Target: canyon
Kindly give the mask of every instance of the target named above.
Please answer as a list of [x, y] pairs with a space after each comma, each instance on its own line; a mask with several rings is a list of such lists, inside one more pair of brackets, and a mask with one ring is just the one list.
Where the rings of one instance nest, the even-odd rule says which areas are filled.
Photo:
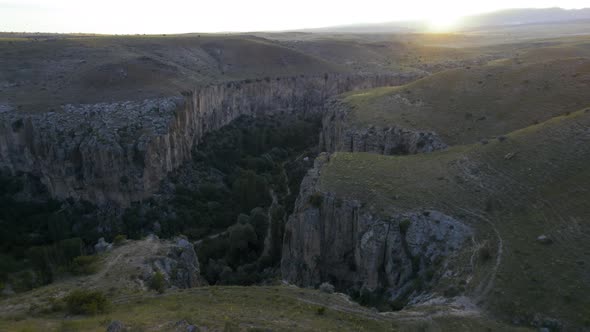
[[24, 113], [6, 106], [0, 113], [0, 168], [12, 174], [24, 174], [39, 179], [47, 188], [53, 198], [83, 200], [100, 205], [110, 202], [127, 207], [131, 202], [145, 200], [158, 189], [160, 181], [169, 173], [191, 158], [191, 152], [204, 135], [227, 124], [241, 115], [255, 116], [285, 112], [322, 112], [327, 99], [343, 92], [406, 83], [417, 78], [414, 74], [370, 75], [324, 75], [314, 77], [287, 77], [237, 81], [197, 88], [182, 92], [183, 96], [123, 102], [85, 105], [66, 105], [59, 111]]

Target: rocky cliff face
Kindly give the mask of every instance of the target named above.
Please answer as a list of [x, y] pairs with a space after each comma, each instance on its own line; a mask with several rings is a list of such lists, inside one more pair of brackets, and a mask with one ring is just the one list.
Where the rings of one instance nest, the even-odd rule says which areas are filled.
[[358, 201], [337, 197], [330, 193], [321, 192], [318, 183], [322, 165], [328, 161], [328, 154], [322, 154], [316, 161], [315, 166], [304, 179], [294, 212], [289, 218], [285, 233], [281, 266], [283, 278], [288, 282], [303, 286], [316, 286], [323, 282], [330, 282], [341, 290], [367, 292], [384, 291], [389, 299], [406, 298], [416, 290], [414, 280], [420, 279], [426, 281], [436, 277], [437, 273], [444, 270], [447, 259], [459, 252], [472, 233], [470, 228], [457, 219], [436, 211], [415, 211], [385, 215], [376, 215]]
[[166, 175], [191, 157], [191, 151], [205, 134], [226, 124], [241, 115], [259, 115], [271, 112], [322, 112], [325, 101], [330, 97], [346, 91], [406, 83], [416, 77], [400, 75], [394, 76], [324, 76], [318, 77], [295, 77], [240, 81], [205, 87], [183, 93], [184, 98], [165, 98], [136, 102], [67, 106], [56, 112], [46, 112], [31, 114], [23, 114], [6, 105], [0, 108], [0, 169], [14, 174], [22, 172], [38, 177], [54, 197], [61, 199], [70, 198], [87, 200], [98, 204], [113, 202], [125, 206], [131, 202], [145, 199], [158, 189], [160, 182]]
[[334, 100], [329, 103], [328, 108], [323, 118], [323, 127], [319, 146], [325, 151], [333, 152], [337, 151], [354, 152], [370, 152], [388, 155], [401, 154], [412, 154], [430, 152], [448, 147], [434, 132], [411, 130], [395, 125], [391, 126], [373, 125], [364, 127], [354, 124], [351, 118], [351, 111], [348, 105], [338, 100]]

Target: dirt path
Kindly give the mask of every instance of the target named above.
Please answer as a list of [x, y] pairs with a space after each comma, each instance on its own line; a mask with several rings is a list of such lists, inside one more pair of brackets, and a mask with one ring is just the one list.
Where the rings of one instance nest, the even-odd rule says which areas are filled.
[[[481, 282], [476, 288], [476, 302], [484, 298], [491, 290], [493, 288], [496, 276], [502, 261], [504, 246], [504, 241], [499, 231], [492, 220], [481, 214], [469, 209], [463, 208], [459, 206], [450, 204], [453, 208], [461, 211], [483, 221], [490, 226], [494, 233], [497, 240], [496, 260], [492, 269], [488, 274], [484, 281]], [[479, 248], [479, 246], [476, 246], [470, 260], [472, 267], [474, 267], [474, 256]], [[476, 244], [475, 239], [471, 238], [475, 245]]]

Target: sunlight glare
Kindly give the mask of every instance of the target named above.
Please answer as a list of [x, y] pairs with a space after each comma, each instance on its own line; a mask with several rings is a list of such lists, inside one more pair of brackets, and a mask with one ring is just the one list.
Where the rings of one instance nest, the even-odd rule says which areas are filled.
[[457, 28], [458, 28], [460, 22], [460, 17], [450, 14], [443, 13], [429, 19], [428, 20], [428, 29], [432, 32], [437, 33], [441, 33], [450, 32]]

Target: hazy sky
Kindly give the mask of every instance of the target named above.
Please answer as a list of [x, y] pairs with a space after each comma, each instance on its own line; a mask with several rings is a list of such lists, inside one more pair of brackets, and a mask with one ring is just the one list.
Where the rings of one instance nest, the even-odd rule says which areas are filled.
[[590, 6], [590, 0], [433, 0], [429, 1], [419, 0], [299, 0], [293, 1], [267, 0], [116, 0], [0, 0], [0, 31], [84, 32], [105, 33], [165, 33], [280, 30], [320, 27], [335, 25], [403, 20], [425, 19], [442, 25], [453, 21], [456, 17], [507, 8], [549, 7], [580, 8]]

